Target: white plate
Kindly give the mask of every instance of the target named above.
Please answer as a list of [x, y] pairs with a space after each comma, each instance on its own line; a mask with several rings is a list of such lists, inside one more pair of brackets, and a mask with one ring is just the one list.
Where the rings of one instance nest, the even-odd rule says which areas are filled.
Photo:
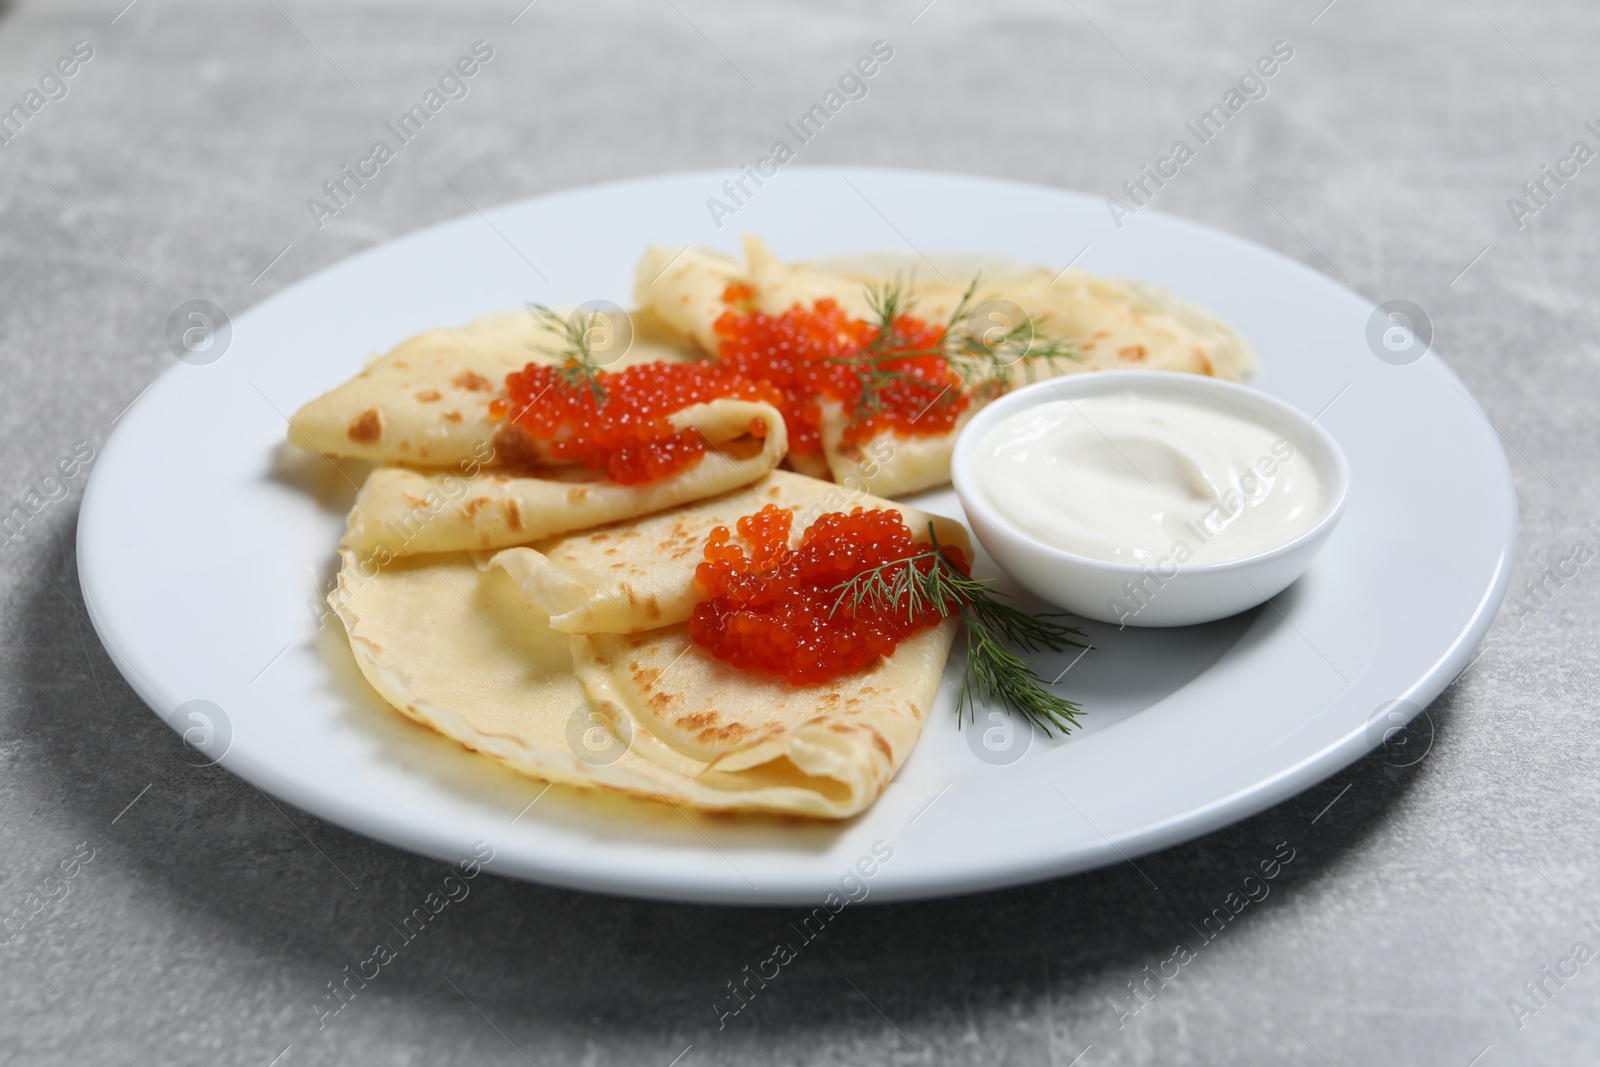
[[[176, 730], [208, 728], [179, 707], [197, 699], [217, 705], [210, 752], [227, 751], [222, 766], [286, 801], [367, 836], [449, 861], [488, 841], [501, 874], [602, 891], [693, 901], [817, 904], [878, 840], [894, 854], [864, 881], [872, 900], [907, 899], [1008, 885], [1087, 869], [1193, 838], [1280, 802], [1351, 763], [1444, 688], [1466, 664], [1504, 594], [1517, 525], [1511, 477], [1496, 435], [1458, 381], [1432, 353], [1404, 366], [1378, 359], [1368, 338], [1374, 305], [1307, 268], [1242, 240], [1146, 209], [1116, 229], [1102, 200], [1052, 189], [963, 176], [855, 168], [785, 169], [718, 230], [705, 207], [726, 176], [716, 172], [629, 181], [532, 199], [433, 227], [366, 252], [287, 289], [234, 320], [229, 351], [210, 365], [176, 364], [125, 414], [97, 464], [81, 510], [78, 547], [83, 590], [96, 626], [127, 681]], [[1345, 448], [1353, 473], [1347, 517], [1307, 575], [1265, 608], [1209, 626], [1165, 632], [1091, 627], [1096, 645], [1063, 678], [1063, 691], [1085, 705], [1087, 728], [1065, 741], [1037, 738], [1010, 764], [977, 758], [1005, 740], [994, 722], [956, 730], [953, 670], [923, 739], [880, 801], [862, 817], [834, 826], [691, 818], [671, 808], [555, 790], [522, 811], [544, 788], [409, 723], [366, 690], [331, 615], [322, 629], [314, 615], [344, 517], [306, 491], [306, 482], [338, 483], [323, 463], [282, 448], [286, 413], [358, 371], [365, 357], [418, 332], [538, 299], [556, 305], [603, 297], [627, 305], [633, 266], [645, 244], [709, 243], [734, 251], [739, 230], [761, 233], [781, 256], [801, 258], [882, 248], [987, 251], [1054, 265], [1074, 259], [1095, 273], [1147, 279], [1213, 309], [1244, 332], [1261, 358], [1251, 384], [1316, 415]], [[938, 492], [917, 503], [959, 516], [952, 493]], [[1044, 657], [1046, 678], [1069, 666], [1068, 657]]]

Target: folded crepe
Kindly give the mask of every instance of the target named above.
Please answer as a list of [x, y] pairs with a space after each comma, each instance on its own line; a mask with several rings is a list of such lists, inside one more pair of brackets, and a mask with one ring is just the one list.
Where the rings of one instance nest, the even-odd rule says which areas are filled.
[[714, 250], [693, 246], [673, 250], [650, 246], [642, 257], [635, 271], [635, 299], [637, 304], [681, 335], [688, 337], [705, 352], [715, 353], [718, 345], [713, 323], [728, 308], [722, 298], [728, 285], [748, 281], [743, 267], [734, 259]]
[[885, 507], [900, 511], [915, 534], [924, 535], [930, 521], [941, 543], [966, 545], [966, 532], [958, 522], [860, 494], [853, 495], [813, 478], [777, 469], [757, 485], [637, 520], [575, 533], [501, 551], [490, 560], [490, 566], [507, 570], [550, 621], [551, 628], [567, 634], [632, 634], [684, 623], [705, 594], [693, 579], [709, 535], [718, 525], [733, 529], [738, 520], [770, 504], [795, 511], [790, 544], [797, 545], [804, 530], [824, 512], [858, 507]]
[[[701, 458], [665, 477], [638, 484], [621, 485], [602, 478], [582, 480], [574, 470], [553, 470], [545, 478], [485, 469], [468, 477], [393, 467], [373, 469], [357, 495], [342, 544], [361, 556], [378, 555], [382, 561], [421, 553], [496, 549], [647, 514], [755, 484], [778, 464], [788, 447], [782, 414], [764, 402], [720, 399], [685, 408], [670, 419], [675, 429], [696, 428], [709, 445]], [[756, 419], [765, 424], [764, 437], [754, 438], [748, 432]]]
[[[1213, 313], [1158, 286], [1137, 280], [1100, 278], [1076, 267], [1059, 272], [1003, 259], [945, 255], [926, 260], [921, 257], [883, 254], [843, 257], [811, 264], [781, 262], [760, 239], [746, 234], [743, 243], [748, 266], [744, 280], [754, 291], [755, 306], [769, 314], [779, 314], [796, 304], [810, 308], [818, 299], [831, 298], [852, 316], [870, 321], [873, 315], [865, 297], [867, 287], [901, 279], [909, 285], [917, 301], [908, 313], [931, 323], [947, 323], [974, 277], [981, 276], [977, 300], [1013, 303], [1030, 320], [1039, 337], [1066, 340], [1084, 357], [1079, 360], [1021, 360], [1013, 368], [1014, 384], [1083, 370], [1136, 369], [1171, 370], [1241, 380], [1255, 364], [1252, 349], [1240, 334]], [[642, 308], [651, 308], [656, 289], [636, 290], [635, 299]]]
[[[693, 642], [681, 622], [650, 629], [642, 623], [685, 617], [694, 602], [693, 567], [704, 539], [689, 550], [692, 537], [774, 501], [797, 509], [796, 529], [821, 510], [835, 508], [839, 487], [776, 471], [767, 483], [636, 523], [626, 523], [546, 545], [545, 559], [561, 562], [571, 580], [591, 582], [614, 632], [559, 632], [551, 626], [549, 592], [510, 561], [530, 550], [506, 551], [481, 570], [468, 553], [418, 555], [373, 568], [347, 547], [331, 603], [344, 622], [356, 661], [377, 692], [402, 713], [524, 773], [556, 782], [602, 788], [713, 811], [762, 811], [841, 819], [860, 812], [878, 796], [914, 745], [935, 699], [957, 620], [918, 632], [872, 667], [826, 684], [805, 686], [730, 667]], [[622, 585], [652, 578], [659, 618], [637, 597], [630, 616]], [[969, 547], [958, 526], [942, 522], [941, 540]], [[913, 531], [925, 531], [929, 516], [901, 507]], [[895, 507], [887, 502], [863, 497], [862, 507]], [[600, 562], [621, 557], [625, 569]]]
[[[491, 411], [492, 402], [506, 399], [505, 377], [531, 363], [556, 362], [543, 348], [560, 349], [566, 342], [525, 311], [486, 315], [461, 328], [433, 330], [411, 338], [375, 360], [353, 378], [301, 407], [290, 419], [290, 441], [326, 455], [426, 467], [447, 467], [491, 461], [505, 466], [547, 461], [549, 457], [502, 415]], [[687, 357], [683, 339], [655, 315], [632, 314], [632, 339], [628, 349], [603, 362], [612, 371], [652, 360], [680, 361]]]
[[[653, 248], [647, 252], [636, 278], [635, 299], [640, 307], [669, 320], [709, 353], [718, 351], [714, 322], [730, 308], [720, 297], [730, 282], [749, 286], [755, 308], [772, 315], [828, 297], [855, 318], [872, 320], [866, 288], [900, 279], [912, 287], [917, 302], [909, 313], [931, 323], [948, 322], [974, 276], [981, 273], [979, 301], [999, 300], [1014, 304], [1030, 319], [1039, 338], [1067, 341], [1079, 359], [1019, 359], [1007, 372], [1012, 387], [1059, 374], [1098, 369], [1172, 370], [1241, 379], [1255, 359], [1243, 338], [1213, 314], [1162, 289], [1139, 282], [1102, 280], [1077, 269], [1059, 273], [1004, 261], [975, 265], [944, 256], [945, 267], [924, 259], [879, 255], [812, 264], [782, 262], [757, 237], [744, 237], [745, 267], [718, 253], [695, 249], [673, 253]], [[906, 494], [948, 482], [950, 455], [965, 418], [947, 433], [905, 436], [888, 430], [855, 444], [844, 441], [849, 416], [836, 401], [822, 404], [822, 457], [792, 455], [791, 466], [887, 497]], [[971, 393], [966, 417], [990, 397]]]

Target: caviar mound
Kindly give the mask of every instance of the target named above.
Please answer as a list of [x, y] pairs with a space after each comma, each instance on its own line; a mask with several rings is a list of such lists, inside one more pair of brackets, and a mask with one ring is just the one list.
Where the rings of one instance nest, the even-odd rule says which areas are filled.
[[887, 430], [906, 436], [949, 432], [969, 402], [943, 351], [946, 329], [907, 315], [896, 316], [885, 331], [873, 323], [850, 317], [831, 297], [816, 301], [809, 311], [797, 304], [776, 317], [747, 306], [753, 294], [747, 285], [730, 284], [722, 298], [731, 306], [715, 323], [720, 364], [751, 380], [769, 383], [781, 394], [791, 451], [804, 454], [821, 452], [820, 424], [822, 400], [837, 400], [851, 417], [843, 435], [846, 443], [855, 443]]
[[[780, 676], [795, 686], [819, 684], [870, 666], [913, 634], [937, 624], [948, 616], [927, 603], [914, 613], [905, 591], [888, 611], [841, 596], [840, 586], [873, 569], [897, 564], [925, 574], [935, 565], [927, 545], [916, 543], [898, 511], [862, 508], [825, 514], [804, 531], [797, 547], [789, 549], [793, 513], [769, 504], [736, 524], [743, 545], [735, 544], [727, 527], [716, 527], [709, 536], [695, 578], [711, 597], [697, 606], [687, 625], [692, 639], [716, 657], [737, 667]], [[959, 549], [946, 546], [942, 551], [965, 574], [969, 564]]]
[[[494, 407], [532, 439], [544, 443], [553, 458], [603, 470], [617, 484], [638, 484], [668, 476], [696, 462], [706, 451], [707, 441], [697, 428], [674, 429], [670, 416], [696, 404], [722, 398], [758, 400], [777, 405], [779, 399], [774, 389], [751, 381], [730, 368], [713, 364], [651, 362], [616, 371], [586, 371], [571, 361], [563, 366], [532, 363], [506, 377], [506, 404]], [[764, 436], [767, 428], [759, 418], [750, 427], [751, 435]]]

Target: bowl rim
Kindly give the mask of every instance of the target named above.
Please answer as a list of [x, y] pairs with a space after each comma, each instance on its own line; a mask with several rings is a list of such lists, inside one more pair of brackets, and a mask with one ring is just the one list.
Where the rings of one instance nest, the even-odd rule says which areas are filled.
[[[1184, 576], [1219, 575], [1252, 568], [1283, 558], [1327, 536], [1340, 520], [1347, 506], [1351, 479], [1348, 459], [1332, 434], [1298, 408], [1262, 390], [1210, 376], [1177, 371], [1151, 370], [1092, 370], [1050, 378], [1015, 389], [981, 408], [962, 430], [952, 455], [952, 485], [966, 513], [980, 512], [985, 523], [1054, 562], [1098, 569], [1117, 575], [1137, 576], [1154, 570], [1167, 582]], [[1315, 441], [1332, 462], [1335, 490], [1316, 522], [1288, 540], [1264, 550], [1234, 559], [1179, 565], [1174, 576], [1157, 571], [1158, 564], [1111, 561], [1076, 553], [1044, 542], [1016, 526], [985, 499], [971, 470], [979, 444], [1003, 418], [1053, 399], [1069, 400], [1123, 390], [1140, 389], [1213, 397], [1234, 413], [1253, 418], [1242, 406], [1252, 404], [1271, 409], [1296, 436], [1297, 447]], [[1066, 395], [1063, 390], [1080, 389], [1079, 396]]]

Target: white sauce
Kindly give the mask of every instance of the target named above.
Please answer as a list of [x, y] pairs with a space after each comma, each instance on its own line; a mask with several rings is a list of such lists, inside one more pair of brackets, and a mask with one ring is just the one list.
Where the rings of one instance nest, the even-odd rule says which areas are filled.
[[1312, 464], [1292, 443], [1258, 423], [1202, 405], [1130, 392], [1051, 402], [1028, 408], [1000, 422], [980, 441], [974, 467], [980, 489], [995, 509], [1017, 528], [1044, 543], [1080, 555], [1114, 562], [1175, 564], [1218, 562], [1246, 557], [1283, 544], [1310, 527], [1323, 512], [1320, 483]]

